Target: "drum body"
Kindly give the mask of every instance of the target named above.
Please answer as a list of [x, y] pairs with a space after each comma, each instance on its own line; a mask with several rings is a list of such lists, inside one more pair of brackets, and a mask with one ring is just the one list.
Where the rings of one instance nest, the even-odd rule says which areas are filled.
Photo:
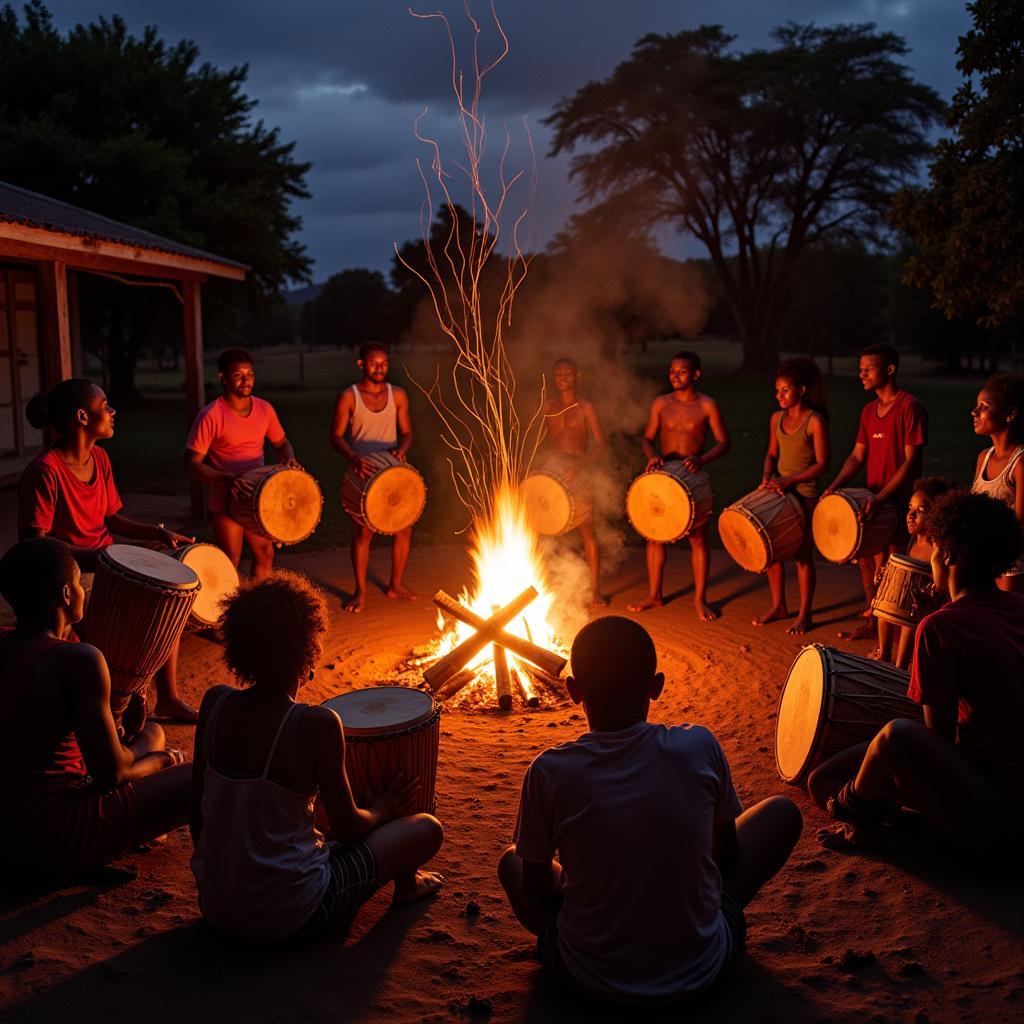
[[925, 616], [939, 607], [942, 601], [934, 592], [932, 571], [930, 563], [899, 554], [889, 555], [885, 566], [876, 582], [877, 588], [871, 607], [874, 616], [901, 626], [913, 627]]
[[708, 520], [712, 509], [713, 495], [708, 475], [702, 471], [691, 473], [680, 460], [665, 463], [661, 468], [642, 474], [634, 479], [627, 493], [626, 502], [627, 515], [635, 530], [648, 541], [669, 543], [681, 538]]
[[398, 773], [403, 773], [408, 779], [419, 778], [419, 796], [413, 811], [433, 813], [435, 806], [435, 794], [440, 728], [440, 707], [427, 693], [405, 687], [376, 687], [342, 694], [323, 702], [338, 714], [342, 722], [346, 744], [345, 767], [356, 804], [362, 807], [369, 788], [377, 797], [384, 793]]
[[722, 511], [718, 521], [719, 534], [729, 554], [738, 565], [750, 572], [762, 573], [771, 565], [790, 558], [802, 547], [807, 523], [802, 505], [796, 496], [766, 489], [758, 489], [748, 494]]
[[116, 544], [103, 549], [98, 558], [84, 631], [85, 639], [104, 654], [111, 674], [111, 706], [115, 719], [119, 719], [134, 693], [142, 692], [152, 674], [164, 664], [181, 635], [200, 590], [200, 580], [193, 570], [170, 556], [147, 548]]
[[778, 773], [784, 782], [799, 784], [820, 761], [849, 747], [872, 739], [882, 726], [896, 717], [922, 721], [922, 709], [906, 696], [909, 674], [888, 664], [815, 644], [803, 648], [793, 663], [781, 693], [777, 717], [775, 750]]
[[318, 526], [322, 513], [323, 497], [315, 478], [304, 470], [282, 465], [257, 467], [242, 474], [239, 478], [254, 485], [251, 493], [239, 499], [228, 493], [228, 514], [247, 531], [259, 534], [278, 544], [289, 545], [298, 543], [308, 538]]
[[524, 479], [521, 490], [531, 525], [541, 536], [556, 536], [573, 530], [591, 515], [591, 500], [584, 476], [582, 458], [564, 453], [552, 455]]
[[415, 524], [422, 514], [426, 500], [426, 487], [422, 477], [416, 469], [386, 451], [363, 456], [363, 460], [373, 465], [374, 473], [366, 478], [349, 469], [342, 480], [342, 504], [346, 513], [359, 523], [379, 534], [393, 535]]
[[236, 568], [223, 550], [216, 545], [208, 543], [195, 543], [177, 548], [173, 553], [173, 557], [194, 571], [200, 580], [200, 590], [191, 610], [189, 625], [202, 629], [215, 625], [220, 617], [223, 601], [239, 587], [239, 576]]
[[822, 555], [832, 563], [843, 564], [882, 552], [895, 536], [898, 525], [898, 512], [893, 506], [885, 503], [879, 505], [870, 520], [864, 520], [863, 510], [868, 501], [874, 497], [872, 492], [864, 488], [849, 488], [839, 490], [818, 500], [812, 519], [812, 531], [815, 544]]

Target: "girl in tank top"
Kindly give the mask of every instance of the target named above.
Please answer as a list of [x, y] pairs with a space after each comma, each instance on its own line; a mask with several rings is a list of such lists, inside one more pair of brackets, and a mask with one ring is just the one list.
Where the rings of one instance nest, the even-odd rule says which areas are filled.
[[[977, 435], [990, 438], [993, 445], [979, 454], [971, 491], [991, 496], [1007, 504], [1024, 524], [1024, 443], [1024, 420], [1024, 379], [1014, 374], [1001, 373], [991, 376], [978, 394], [976, 404], [971, 412], [974, 430]], [[1024, 592], [1024, 560], [1018, 559], [1009, 571], [997, 578], [997, 585], [1004, 590]]]
[[[795, 556], [800, 597], [800, 609], [797, 619], [786, 631], [792, 635], [801, 635], [813, 627], [812, 606], [816, 579], [811, 531], [811, 518], [819, 492], [820, 477], [826, 472], [830, 458], [826, 401], [819, 371], [814, 361], [803, 356], [783, 361], [776, 374], [775, 389], [780, 411], [772, 414], [761, 488], [794, 494], [802, 505], [805, 517], [805, 530], [802, 546]], [[777, 562], [766, 570], [772, 604], [767, 613], [754, 619], [754, 625], [763, 625], [789, 616], [786, 599], [784, 562]]]

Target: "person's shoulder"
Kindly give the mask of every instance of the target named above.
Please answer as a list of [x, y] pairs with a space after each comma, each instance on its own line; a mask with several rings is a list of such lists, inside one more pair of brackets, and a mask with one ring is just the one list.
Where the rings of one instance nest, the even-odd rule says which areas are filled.
[[579, 407], [582, 412], [586, 413], [594, 411], [594, 407], [593, 402], [585, 398], [579, 398], [578, 401]]
[[197, 422], [222, 415], [227, 408], [222, 396], [217, 396], [201, 408], [196, 417]]
[[392, 395], [396, 398], [406, 399], [408, 395], [407, 390], [402, 386], [395, 384], [391, 384]]
[[93, 456], [96, 462], [98, 470], [105, 475], [109, 475], [111, 471], [111, 461], [108, 453], [101, 445], [97, 444], [93, 446]]
[[903, 388], [901, 403], [906, 411], [911, 411], [923, 413], [927, 411], [923, 402], [915, 395]]
[[254, 395], [252, 399], [254, 404], [255, 409], [264, 415], [270, 415], [276, 413], [272, 403], [266, 399]]
[[665, 731], [667, 742], [676, 747], [692, 750], [717, 750], [721, 748], [717, 739], [711, 730], [703, 725], [692, 723], [684, 723], [672, 726], [661, 726]]
[[63, 641], [54, 644], [46, 656], [51, 670], [62, 671], [74, 676], [76, 685], [99, 681], [102, 676], [106, 662], [101, 650], [86, 642], [74, 641]]
[[[53, 448], [48, 448], [34, 457], [25, 467], [22, 472], [22, 480], [30, 480], [42, 477], [54, 477], [60, 472], [61, 460]], [[96, 446], [95, 451], [100, 449]]]

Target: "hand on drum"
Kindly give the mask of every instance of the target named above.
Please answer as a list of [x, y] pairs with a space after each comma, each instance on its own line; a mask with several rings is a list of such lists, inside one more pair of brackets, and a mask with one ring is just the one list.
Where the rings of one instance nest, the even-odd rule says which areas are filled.
[[295, 470], [304, 471], [304, 468], [296, 459], [292, 458], [287, 460], [284, 464], [286, 468]]
[[785, 492], [791, 485], [789, 478], [783, 477], [770, 477], [762, 481], [761, 488], [781, 494]]
[[664, 460], [660, 455], [656, 455], [648, 459], [644, 472], [650, 472], [659, 469], [664, 465]]
[[121, 727], [126, 738], [135, 737], [140, 733], [146, 721], [147, 713], [146, 700], [144, 694], [137, 692], [132, 694], [121, 719]]
[[703, 466], [703, 459], [698, 455], [690, 455], [683, 457], [682, 461], [687, 470], [693, 473], [699, 472]]
[[359, 476], [365, 478], [369, 478], [373, 476], [376, 470], [374, 464], [365, 458], [360, 457], [356, 457], [350, 465], [352, 470]]
[[383, 823], [411, 815], [415, 810], [420, 784], [419, 777], [408, 779], [403, 773], [399, 773], [392, 781], [387, 791], [378, 798], [368, 790], [366, 795], [368, 803], [372, 802], [372, 809], [379, 815]]
[[246, 479], [242, 476], [238, 476], [233, 479], [230, 486], [230, 493], [233, 498], [237, 500], [243, 500], [252, 495], [255, 489], [256, 485], [255, 481]]
[[865, 521], [869, 521], [875, 514], [880, 506], [880, 502], [877, 496], [872, 496], [865, 501], [861, 510], [861, 515]]
[[395, 448], [388, 453], [390, 454], [404, 464], [408, 461], [407, 453], [399, 448]]
[[159, 537], [159, 541], [164, 547], [175, 549], [179, 547], [195, 543], [195, 537], [189, 537], [168, 529], [161, 524], [158, 524]]

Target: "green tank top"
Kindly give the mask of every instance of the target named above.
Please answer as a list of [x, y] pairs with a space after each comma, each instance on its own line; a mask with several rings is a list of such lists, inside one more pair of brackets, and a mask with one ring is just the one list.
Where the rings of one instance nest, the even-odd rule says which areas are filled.
[[[808, 425], [813, 412], [809, 412], [803, 422], [793, 434], [786, 434], [782, 428], [784, 414], [779, 416], [776, 429], [779, 453], [777, 468], [778, 474], [783, 477], [803, 472], [815, 462], [814, 442], [808, 432]], [[796, 487], [796, 492], [803, 497], [813, 499], [817, 497], [819, 492], [819, 478], [799, 483]]]

